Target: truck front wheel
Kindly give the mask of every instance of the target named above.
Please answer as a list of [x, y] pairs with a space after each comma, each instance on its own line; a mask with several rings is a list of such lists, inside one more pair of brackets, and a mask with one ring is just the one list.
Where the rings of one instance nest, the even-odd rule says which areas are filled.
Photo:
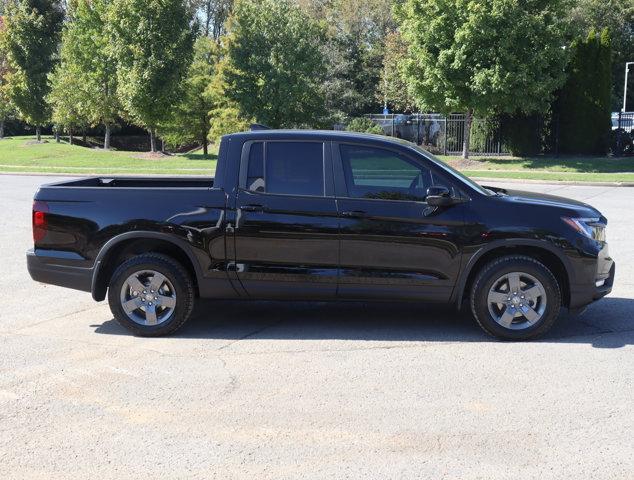
[[470, 296], [472, 313], [484, 331], [499, 338], [510, 340], [525, 340], [538, 337], [550, 329], [558, 317], [562, 303], [560, 287], [552, 272], [542, 263], [531, 257], [519, 255], [501, 257], [484, 265], [475, 278]]
[[167, 335], [173, 333], [185, 324], [192, 314], [195, 300], [195, 290], [191, 277], [182, 265], [170, 257], [160, 254], [149, 253], [136, 256], [125, 261], [116, 269], [109, 284], [108, 299], [111, 311], [116, 321], [135, 335], [152, 337]]

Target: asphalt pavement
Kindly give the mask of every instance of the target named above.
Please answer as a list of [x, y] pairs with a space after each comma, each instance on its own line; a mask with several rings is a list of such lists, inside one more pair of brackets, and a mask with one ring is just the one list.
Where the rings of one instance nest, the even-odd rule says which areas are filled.
[[123, 478], [234, 479], [569, 479], [633, 479], [634, 470], [634, 188], [530, 184], [509, 186], [576, 198], [598, 207], [609, 219], [607, 235], [618, 269], [613, 293], [577, 317], [563, 313], [555, 328], [541, 341], [510, 343], [493, 340], [480, 331], [468, 314], [419, 304], [204, 302], [198, 307], [195, 318], [175, 337], [151, 339], [133, 337], [114, 322], [106, 303], [93, 303], [90, 294], [34, 283], [27, 274], [24, 252], [31, 246], [31, 198], [40, 183], [56, 181], [54, 177], [0, 176], [0, 479], [118, 479]]

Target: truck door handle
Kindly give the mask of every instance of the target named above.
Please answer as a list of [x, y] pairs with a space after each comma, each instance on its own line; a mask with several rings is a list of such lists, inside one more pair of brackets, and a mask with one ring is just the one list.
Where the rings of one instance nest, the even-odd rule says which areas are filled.
[[343, 217], [350, 218], [363, 218], [367, 216], [366, 212], [364, 211], [359, 210], [355, 210], [353, 211], [345, 211], [341, 212], [341, 216]]
[[245, 219], [244, 212], [263, 212], [267, 209], [264, 205], [258, 204], [249, 204], [238, 207], [236, 217], [235, 228], [238, 229], [242, 227], [244, 223]]
[[263, 205], [259, 204], [250, 204], [248, 205], [240, 206], [239, 209], [246, 212], [262, 212], [266, 209]]

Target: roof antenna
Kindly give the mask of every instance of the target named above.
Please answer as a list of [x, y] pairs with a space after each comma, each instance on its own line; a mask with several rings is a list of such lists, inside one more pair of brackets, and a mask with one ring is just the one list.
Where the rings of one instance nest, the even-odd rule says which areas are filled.
[[262, 124], [256, 123], [254, 123], [250, 125], [250, 130], [253, 131], [266, 130], [270, 130], [270, 127], [267, 126]]

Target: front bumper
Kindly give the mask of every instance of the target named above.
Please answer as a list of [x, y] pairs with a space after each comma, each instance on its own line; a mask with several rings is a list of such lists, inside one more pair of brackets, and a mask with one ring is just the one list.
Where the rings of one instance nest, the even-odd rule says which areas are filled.
[[79, 256], [75, 257], [67, 252], [45, 251], [31, 249], [27, 251], [27, 268], [32, 279], [38, 282], [50, 284], [83, 291], [91, 292], [94, 267], [90, 266], [86, 266], [86, 261]]
[[571, 285], [570, 292], [570, 303], [569, 307], [571, 311], [581, 310], [582, 308], [591, 303], [602, 298], [611, 292], [615, 276], [615, 264], [611, 259], [607, 275], [599, 275], [596, 279], [594, 284], [588, 285]]

